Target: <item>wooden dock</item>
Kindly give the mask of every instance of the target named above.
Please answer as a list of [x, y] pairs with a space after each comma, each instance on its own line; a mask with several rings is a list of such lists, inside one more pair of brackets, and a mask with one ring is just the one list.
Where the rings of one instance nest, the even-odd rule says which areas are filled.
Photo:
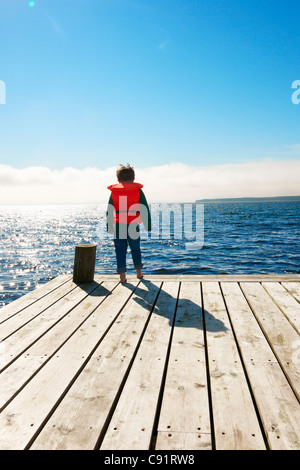
[[96, 275], [93, 282], [80, 285], [74, 283], [71, 275], [62, 275], [4, 307], [0, 311], [0, 383], [0, 449], [27, 449], [172, 450], [221, 450], [300, 449], [300, 276], [147, 276], [141, 281], [130, 275], [126, 284], [121, 285], [115, 275]]

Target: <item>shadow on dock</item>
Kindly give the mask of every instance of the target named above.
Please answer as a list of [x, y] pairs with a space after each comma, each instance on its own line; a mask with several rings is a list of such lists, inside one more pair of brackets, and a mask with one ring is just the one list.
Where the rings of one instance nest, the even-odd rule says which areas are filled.
[[93, 282], [85, 283], [75, 283], [79, 288], [86, 292], [89, 296], [94, 297], [105, 297], [111, 294], [111, 291], [106, 288], [100, 283], [96, 281], [91, 281]]
[[[180, 291], [176, 298], [164, 290], [163, 287], [158, 287], [149, 280], [140, 279], [140, 282], [149, 289], [150, 285], [152, 291], [156, 292], [156, 301], [151, 305], [145, 298], [145, 290], [137, 286], [134, 291], [135, 296], [134, 299], [140, 306], [148, 310], [152, 311], [152, 314], [163, 316], [167, 316], [169, 319], [170, 326], [189, 328], [195, 328], [203, 330], [205, 325], [205, 330], [217, 333], [225, 332], [227, 329], [223, 321], [216, 318], [209, 312], [203, 308], [203, 304], [196, 303], [191, 300], [184, 297], [180, 298]], [[175, 313], [170, 317], [168, 308], [165, 306], [173, 303], [175, 306]], [[157, 303], [158, 295], [163, 295], [164, 301], [161, 306]], [[130, 287], [130, 282], [125, 282], [124, 287]]]

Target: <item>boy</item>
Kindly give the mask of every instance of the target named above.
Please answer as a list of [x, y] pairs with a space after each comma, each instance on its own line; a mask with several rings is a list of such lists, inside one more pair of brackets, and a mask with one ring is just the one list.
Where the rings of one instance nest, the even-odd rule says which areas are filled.
[[114, 241], [117, 263], [117, 271], [120, 275], [120, 279], [121, 283], [126, 282], [126, 256], [128, 244], [131, 251], [133, 261], [137, 276], [140, 280], [143, 276], [141, 269], [143, 265], [142, 263], [140, 245], [140, 234], [139, 225], [142, 221], [147, 231], [151, 231], [151, 217], [147, 201], [142, 189], [143, 185], [134, 182], [135, 178], [134, 168], [127, 164], [127, 166], [120, 165], [117, 169], [116, 174], [119, 183], [107, 187], [112, 192], [108, 204], [107, 214], [107, 231], [114, 234]]

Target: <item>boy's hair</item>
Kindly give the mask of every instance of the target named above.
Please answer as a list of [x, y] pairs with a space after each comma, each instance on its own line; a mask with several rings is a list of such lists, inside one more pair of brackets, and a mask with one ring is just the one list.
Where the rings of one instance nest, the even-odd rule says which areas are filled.
[[134, 167], [131, 167], [128, 163], [126, 167], [123, 165], [121, 163], [117, 169], [116, 174], [118, 181], [122, 182], [133, 181], [135, 178], [135, 174]]

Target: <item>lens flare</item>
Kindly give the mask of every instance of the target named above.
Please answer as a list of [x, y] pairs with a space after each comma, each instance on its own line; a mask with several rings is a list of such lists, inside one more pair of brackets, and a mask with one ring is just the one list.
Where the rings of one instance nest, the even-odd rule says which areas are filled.
[[28, 2], [28, 6], [31, 7], [31, 8], [35, 6], [35, 1], [32, 0]]

